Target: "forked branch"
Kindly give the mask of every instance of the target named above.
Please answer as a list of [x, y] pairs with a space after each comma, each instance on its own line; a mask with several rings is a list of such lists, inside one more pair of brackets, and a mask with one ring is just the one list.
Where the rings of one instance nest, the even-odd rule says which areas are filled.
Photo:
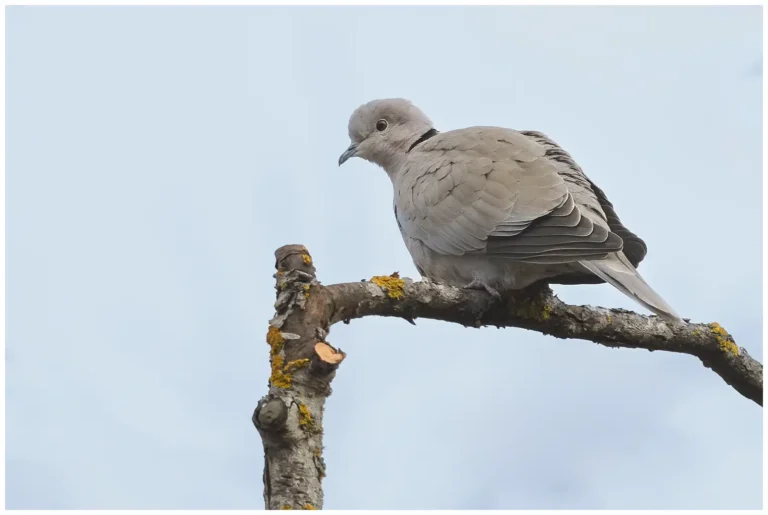
[[762, 364], [755, 360], [718, 324], [671, 324], [655, 316], [647, 316], [624, 310], [568, 305], [559, 300], [549, 288], [530, 289], [497, 301], [485, 292], [455, 288], [426, 281], [414, 282], [396, 275], [375, 277], [368, 281], [323, 286], [317, 280], [310, 255], [302, 245], [289, 245], [276, 250], [277, 297], [275, 317], [271, 320], [267, 338], [270, 348], [271, 371], [269, 393], [258, 403], [253, 420], [262, 437], [265, 450], [264, 494], [267, 509], [313, 509], [323, 507], [321, 481], [325, 473], [322, 451], [322, 418], [325, 401], [331, 391], [330, 384], [345, 354], [326, 341], [331, 324], [367, 316], [393, 316], [413, 322], [416, 318], [430, 318], [474, 327], [491, 326], [524, 328], [556, 337], [587, 340], [611, 347], [639, 348], [689, 354], [698, 358], [742, 395], [762, 406]]

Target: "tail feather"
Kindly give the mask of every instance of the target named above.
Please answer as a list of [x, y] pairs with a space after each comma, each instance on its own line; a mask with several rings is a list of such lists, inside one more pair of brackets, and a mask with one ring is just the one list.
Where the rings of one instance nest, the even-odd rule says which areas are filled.
[[602, 260], [590, 261], [580, 261], [580, 263], [593, 273], [654, 313], [668, 320], [681, 323], [683, 322], [679, 315], [648, 285], [627, 259], [621, 251]]

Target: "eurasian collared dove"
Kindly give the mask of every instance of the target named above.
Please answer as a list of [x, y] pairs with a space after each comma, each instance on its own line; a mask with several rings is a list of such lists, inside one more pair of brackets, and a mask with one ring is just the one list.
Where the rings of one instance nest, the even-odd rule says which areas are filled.
[[673, 321], [682, 321], [675, 311], [644, 281], [635, 268], [646, 254], [645, 242], [624, 227], [601, 189], [594, 185], [564, 150], [542, 133], [480, 126], [439, 133], [425, 114], [406, 99], [373, 100], [353, 111], [348, 128], [351, 145], [340, 157], [339, 166], [355, 155], [383, 167], [394, 185], [394, 214], [406, 245], [421, 275], [436, 282], [464, 288], [481, 288], [498, 297], [500, 291], [521, 289], [539, 281], [568, 284], [607, 282], [658, 315]]

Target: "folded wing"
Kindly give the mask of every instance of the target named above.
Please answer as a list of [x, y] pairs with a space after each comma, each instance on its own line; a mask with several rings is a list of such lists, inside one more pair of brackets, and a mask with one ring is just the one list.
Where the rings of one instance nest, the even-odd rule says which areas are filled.
[[576, 198], [577, 202], [582, 206], [588, 206], [595, 211], [599, 211], [602, 217], [606, 220], [610, 230], [621, 238], [624, 242], [623, 251], [626, 257], [633, 266], [637, 267], [644, 258], [647, 252], [647, 246], [641, 238], [624, 226], [611, 203], [602, 189], [592, 182], [570, 155], [555, 142], [543, 133], [536, 131], [521, 131], [522, 134], [540, 144], [545, 148], [545, 155], [557, 168], [559, 173], [569, 185]]
[[419, 239], [436, 252], [449, 255], [475, 254], [480, 253], [531, 263], [567, 263], [587, 259], [600, 259], [622, 248], [622, 239], [582, 210], [556, 166], [546, 155], [546, 148], [530, 138], [516, 131], [492, 127], [474, 127], [437, 135], [417, 147], [418, 158], [409, 160], [396, 186], [398, 190], [396, 200], [399, 222], [409, 236]]

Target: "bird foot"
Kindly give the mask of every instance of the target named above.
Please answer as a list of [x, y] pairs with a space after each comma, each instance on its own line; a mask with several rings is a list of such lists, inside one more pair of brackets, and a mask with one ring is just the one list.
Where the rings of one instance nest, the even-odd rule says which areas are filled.
[[482, 280], [475, 278], [468, 285], [464, 286], [464, 289], [468, 289], [483, 290], [490, 294], [492, 297], [498, 301], [502, 298], [500, 293]]

